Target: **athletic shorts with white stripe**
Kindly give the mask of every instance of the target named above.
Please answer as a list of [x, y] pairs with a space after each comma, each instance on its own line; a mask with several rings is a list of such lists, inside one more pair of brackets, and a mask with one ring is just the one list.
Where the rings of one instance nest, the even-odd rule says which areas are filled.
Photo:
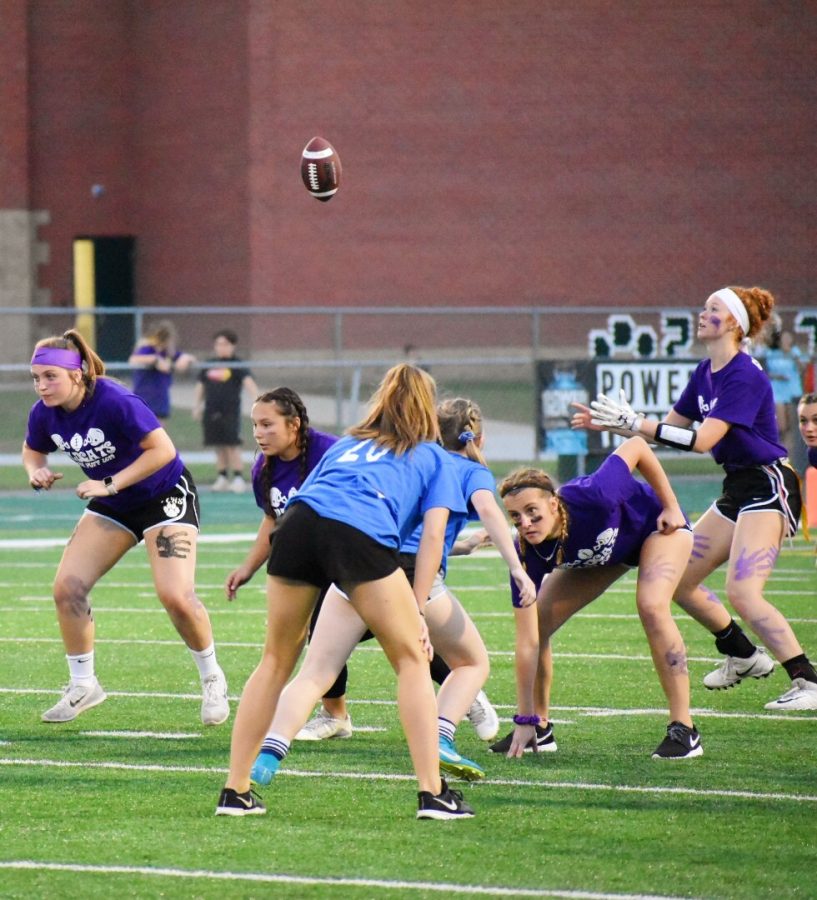
[[722, 488], [723, 494], [712, 504], [720, 514], [734, 522], [741, 515], [755, 512], [778, 511], [786, 521], [785, 537], [791, 537], [796, 534], [801, 513], [802, 501], [799, 478], [787, 459], [780, 459], [768, 465], [753, 466], [727, 472]]

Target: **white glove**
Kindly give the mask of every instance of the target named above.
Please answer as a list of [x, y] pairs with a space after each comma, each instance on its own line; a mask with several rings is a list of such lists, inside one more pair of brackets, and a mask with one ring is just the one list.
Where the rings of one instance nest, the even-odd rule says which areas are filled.
[[602, 393], [598, 394], [597, 399], [590, 403], [592, 414], [591, 423], [599, 427], [610, 429], [615, 429], [636, 432], [640, 430], [644, 415], [635, 412], [626, 399], [625, 391], [621, 388], [619, 403], [613, 400]]

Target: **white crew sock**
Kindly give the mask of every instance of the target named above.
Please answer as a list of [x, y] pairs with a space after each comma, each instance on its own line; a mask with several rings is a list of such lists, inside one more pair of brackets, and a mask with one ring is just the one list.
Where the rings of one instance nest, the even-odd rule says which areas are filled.
[[443, 717], [438, 717], [438, 721], [439, 737], [446, 738], [452, 742], [454, 741], [454, 737], [456, 730], [456, 726], [449, 720]]
[[71, 683], [80, 685], [89, 686], [95, 681], [94, 662], [94, 651], [89, 651], [91, 652], [75, 655], [66, 654], [69, 670]]
[[222, 672], [217, 662], [214, 643], [212, 643], [206, 648], [199, 651], [188, 648], [198, 668], [201, 680], [203, 681], [210, 676]]

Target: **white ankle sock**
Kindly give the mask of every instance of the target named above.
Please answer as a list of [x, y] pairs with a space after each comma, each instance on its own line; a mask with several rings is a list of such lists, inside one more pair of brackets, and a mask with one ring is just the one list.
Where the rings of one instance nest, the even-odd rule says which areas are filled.
[[69, 670], [71, 684], [90, 685], [95, 681], [94, 662], [94, 650], [87, 653], [75, 655], [66, 654]]
[[438, 728], [440, 737], [446, 738], [453, 742], [456, 730], [456, 726], [449, 720], [443, 717], [438, 717]]
[[203, 681], [208, 677], [221, 671], [216, 658], [216, 652], [213, 642], [206, 648], [199, 651], [188, 648], [198, 668], [201, 680]]

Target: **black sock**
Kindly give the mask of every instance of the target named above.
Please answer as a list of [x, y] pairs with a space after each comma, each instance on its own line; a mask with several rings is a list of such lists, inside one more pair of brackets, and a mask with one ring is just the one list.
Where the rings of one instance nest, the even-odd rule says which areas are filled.
[[803, 653], [782, 663], [784, 668], [791, 679], [802, 678], [813, 683], [817, 683], [817, 673], [805, 654]]
[[218, 470], [217, 474], [226, 478], [228, 474], [228, 470], [224, 469], [225, 470]]
[[742, 658], [749, 658], [758, 648], [752, 643], [738, 624], [732, 619], [726, 629], [714, 633], [716, 647], [721, 654]]
[[451, 670], [443, 658], [435, 653], [430, 665], [431, 676], [433, 681], [441, 686]]

